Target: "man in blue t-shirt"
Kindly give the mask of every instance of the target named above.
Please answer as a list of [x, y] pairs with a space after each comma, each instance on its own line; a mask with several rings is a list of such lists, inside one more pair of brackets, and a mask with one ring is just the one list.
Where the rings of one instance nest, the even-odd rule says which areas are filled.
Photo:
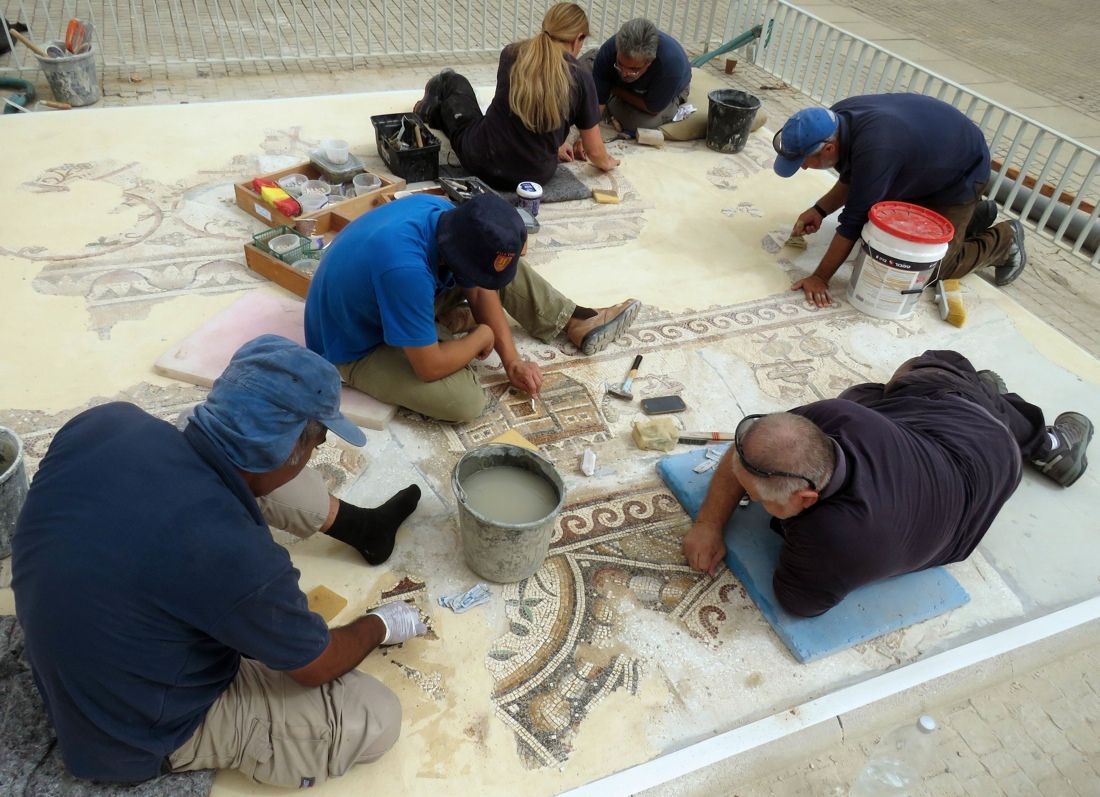
[[299, 475], [328, 429], [354, 445], [364, 445], [366, 436], [339, 412], [340, 379], [332, 365], [286, 338], [265, 334], [240, 348], [183, 431], [129, 403], [110, 403], [80, 413], [58, 431], [32, 483], [13, 537], [13, 587], [28, 661], [54, 727], [64, 762], [75, 777], [111, 782], [136, 782], [174, 771], [236, 767], [254, 781], [292, 788], [317, 784], [359, 763], [374, 761], [393, 745], [400, 731], [400, 705], [390, 689], [354, 668], [378, 645], [401, 643], [425, 631], [417, 610], [404, 603], [386, 604], [345, 626], [331, 629], [309, 609], [287, 551], [273, 540], [256, 501]]
[[790, 177], [800, 169], [836, 169], [840, 177], [831, 189], [795, 220], [793, 234], [810, 234], [819, 230], [825, 217], [841, 210], [837, 231], [814, 273], [794, 283], [792, 290], [802, 289], [808, 301], [822, 307], [832, 303], [827, 284], [860, 238], [871, 207], [881, 201], [904, 201], [931, 209], [952, 223], [955, 234], [935, 273], [935, 279], [957, 279], [978, 268], [995, 267], [995, 284], [1005, 286], [1019, 277], [1027, 262], [1022, 224], [1016, 219], [995, 224], [997, 205], [991, 200], [981, 201], [982, 190], [990, 178], [990, 153], [981, 130], [959, 110], [937, 99], [917, 94], [887, 94], [850, 97], [828, 108], [808, 108], [795, 113], [773, 137], [776, 156], [773, 170], [782, 177]]
[[470, 364], [496, 351], [511, 385], [536, 397], [543, 382], [539, 365], [519, 355], [505, 312], [535, 338], [548, 342], [563, 333], [582, 354], [591, 355], [603, 349], [631, 325], [641, 305], [631, 298], [609, 308], [583, 308], [564, 296], [519, 259], [526, 247], [526, 228], [514, 208], [495, 194], [483, 194], [456, 207], [448, 200], [433, 196], [413, 196], [397, 200], [357, 218], [342, 231], [326, 253], [310, 285], [305, 308], [306, 345], [335, 365], [346, 383], [382, 401], [406, 407], [429, 417], [450, 421], [468, 421], [480, 416], [488, 400]]
[[680, 105], [686, 102], [692, 76], [690, 63], [684, 48], [668, 34], [659, 31], [650, 20], [638, 18], [625, 22], [616, 35], [604, 42], [593, 58], [589, 56], [583, 60], [591, 65], [601, 112], [605, 111], [626, 130], [635, 131], [641, 128], [654, 128], [671, 121]]
[[929, 350], [901, 365], [887, 384], [864, 384], [847, 389], [836, 399], [815, 402], [784, 413], [746, 416], [735, 428], [734, 442], [720, 461], [703, 504], [682, 546], [690, 566], [712, 575], [725, 554], [724, 527], [745, 494], [772, 515], [772, 527], [784, 537], [773, 579], [775, 597], [788, 612], [801, 616], [822, 615], [858, 587], [891, 577], [963, 560], [973, 551], [1021, 480], [1022, 461], [1030, 461], [1041, 473], [1067, 488], [1087, 470], [1086, 452], [1094, 425], [1082, 413], [1064, 412], [1046, 426], [1042, 410], [1007, 389], [1000, 377], [990, 371], [978, 371], [958, 352]]

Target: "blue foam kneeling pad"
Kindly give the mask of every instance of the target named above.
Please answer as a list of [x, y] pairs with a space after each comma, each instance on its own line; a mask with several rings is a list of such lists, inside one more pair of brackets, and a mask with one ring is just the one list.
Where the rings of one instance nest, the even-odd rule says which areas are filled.
[[[772, 579], [783, 541], [769, 526], [770, 517], [762, 507], [754, 503], [734, 512], [725, 528], [726, 564], [743, 585], [775, 632], [800, 662], [809, 662], [893, 631], [934, 617], [967, 603], [970, 597], [956, 579], [941, 566], [889, 579], [859, 588], [825, 614], [809, 619], [788, 613], [780, 606], [773, 590]], [[714, 472], [695, 473], [693, 468], [705, 459], [705, 448], [696, 451], [664, 457], [657, 465], [658, 473], [691, 517], [696, 516], [703, 502]]]

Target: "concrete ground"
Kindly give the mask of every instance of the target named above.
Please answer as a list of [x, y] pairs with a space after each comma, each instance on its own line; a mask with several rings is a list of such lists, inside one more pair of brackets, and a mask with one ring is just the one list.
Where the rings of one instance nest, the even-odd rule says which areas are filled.
[[[1085, 2], [1035, 3], [1025, 8], [982, 0], [967, 5], [967, 20], [957, 19], [958, 4], [909, 0], [883, 7], [859, 0], [808, 0], [803, 4], [822, 17], [988, 94], [1093, 146], [1100, 145], [1100, 107], [1083, 82], [1094, 82], [1087, 56], [1079, 61], [1076, 49], [1095, 33], [1095, 25], [1067, 24], [1088, 11]], [[941, 768], [932, 773], [923, 793], [941, 795], [1083, 795], [1100, 793], [1100, 640], [1094, 635], [1080, 650], [987, 688], [966, 700], [924, 706], [944, 724], [939, 747]], [[190, 75], [108, 83], [103, 105], [153, 104], [320, 95], [417, 87], [440, 67], [440, 63], [396, 63], [349, 72], [335, 65], [314, 69], [291, 65], [262, 75]], [[1099, 273], [1051, 244], [1033, 238], [1031, 267], [1006, 293], [1095, 356], [1100, 356]], [[806, 762], [774, 773], [761, 766], [757, 778], [729, 790], [694, 791], [690, 793], [780, 796], [842, 794], [862, 765], [874, 734], [845, 741]], [[763, 93], [772, 117], [778, 119], [807, 102], [795, 92], [777, 86]], [[465, 58], [458, 62], [476, 85], [488, 84], [495, 70], [495, 59]], [[773, 85], [765, 74], [740, 64], [734, 77], [750, 90]], [[1011, 46], [989, 46], [999, 41], [1011, 42]]]

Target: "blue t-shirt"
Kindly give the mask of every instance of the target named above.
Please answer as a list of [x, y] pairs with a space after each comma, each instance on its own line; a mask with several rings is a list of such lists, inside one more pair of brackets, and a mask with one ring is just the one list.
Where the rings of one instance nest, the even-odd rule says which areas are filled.
[[451, 272], [441, 273], [436, 233], [439, 217], [455, 205], [439, 196], [414, 195], [390, 203], [357, 218], [340, 232], [325, 255], [311, 283], [305, 306], [305, 334], [307, 347], [336, 365], [359, 360], [383, 343], [395, 347], [417, 347], [430, 345], [438, 341], [434, 318], [435, 295], [455, 285]]
[[924, 206], [960, 204], [974, 200], [990, 176], [990, 153], [981, 130], [961, 112], [945, 102], [919, 94], [902, 93], [851, 97], [831, 106], [839, 118], [839, 161], [836, 166], [840, 182], [849, 185], [849, 194], [839, 218], [838, 233], [851, 240], [858, 240], [872, 205], [885, 200], [910, 202]]
[[275, 543], [245, 482], [221, 452], [192, 424], [183, 432], [128, 403], [111, 403], [85, 411], [68, 422], [56, 435], [32, 483], [13, 538], [13, 586], [29, 662], [57, 734], [60, 751], [69, 770], [79, 778], [130, 783], [159, 775], [163, 759], [187, 741], [237, 673], [242, 654], [280, 671], [307, 666], [324, 651], [330, 638], [324, 621], [309, 610], [286, 549]]
[[641, 76], [633, 82], [624, 82], [615, 68], [617, 53], [616, 40], [614, 36], [607, 40], [598, 50], [593, 67], [593, 76], [600, 105], [607, 105], [613, 87], [619, 86], [643, 98], [649, 114], [658, 114], [671, 104], [676, 98], [687, 90], [692, 77], [691, 66], [684, 48], [673, 38], [664, 32], [659, 32], [656, 58]]

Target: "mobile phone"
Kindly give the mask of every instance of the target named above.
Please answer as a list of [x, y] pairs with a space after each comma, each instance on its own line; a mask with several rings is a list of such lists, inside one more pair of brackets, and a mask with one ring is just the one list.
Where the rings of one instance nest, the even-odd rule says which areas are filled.
[[686, 405], [680, 396], [676, 395], [670, 395], [666, 396], [656, 397], [642, 399], [640, 403], [643, 412], [650, 415], [672, 413], [680, 412], [686, 410]]

